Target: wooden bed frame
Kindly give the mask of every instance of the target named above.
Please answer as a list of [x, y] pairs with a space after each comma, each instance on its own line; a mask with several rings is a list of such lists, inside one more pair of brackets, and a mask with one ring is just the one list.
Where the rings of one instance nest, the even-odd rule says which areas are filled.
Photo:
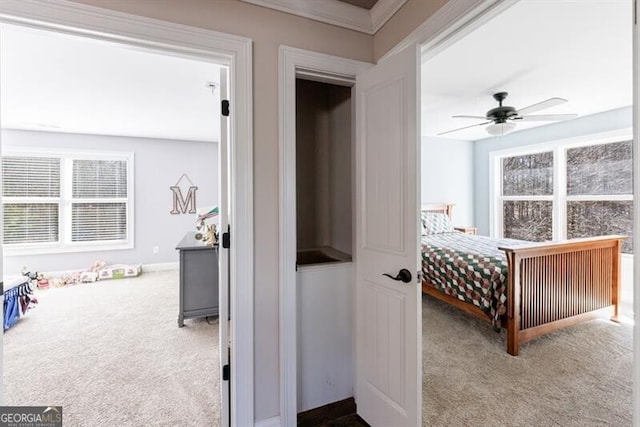
[[[614, 235], [557, 242], [534, 243], [517, 246], [503, 246], [499, 248], [505, 252], [508, 266], [506, 313], [501, 321], [507, 332], [507, 353], [518, 356], [520, 344], [559, 329], [599, 317], [608, 317], [617, 322], [619, 311], [621, 268], [621, 246], [625, 236]], [[422, 288], [424, 293], [480, 318], [491, 321], [488, 315], [478, 307], [443, 293], [427, 281], [423, 279]], [[422, 211], [441, 212], [451, 217], [452, 204], [422, 205]]]

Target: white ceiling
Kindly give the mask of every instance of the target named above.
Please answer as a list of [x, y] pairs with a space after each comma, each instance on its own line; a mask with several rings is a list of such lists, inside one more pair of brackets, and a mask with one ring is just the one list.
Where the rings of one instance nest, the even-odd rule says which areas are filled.
[[219, 89], [213, 94], [204, 84], [209, 81], [219, 84], [220, 67], [210, 63], [163, 55], [123, 45], [2, 24], [0, 28], [0, 125], [5, 128], [113, 135], [204, 141], [219, 141]]
[[[523, 0], [426, 62], [422, 70], [422, 134], [427, 136], [480, 122], [472, 119], [452, 119], [452, 114], [483, 115], [497, 104], [491, 96], [496, 91], [510, 92], [505, 104], [520, 108], [555, 96], [570, 100], [566, 104], [541, 111], [540, 113], [577, 113], [582, 116], [632, 104], [631, 19], [631, 2], [627, 0], [592, 1], [541, 1]], [[1, 24], [0, 32], [0, 126], [9, 128], [206, 141], [218, 140], [219, 90], [214, 95], [204, 86], [207, 81], [219, 82], [219, 67], [214, 64], [156, 54], [122, 45]], [[442, 136], [454, 139], [476, 140], [488, 137], [484, 126]], [[518, 122], [518, 130], [545, 125], [545, 122]]]
[[[579, 117], [632, 104], [632, 41], [631, 0], [588, 1], [539, 1], [525, 0], [518, 3], [423, 64], [422, 71], [422, 134], [428, 136], [453, 129], [482, 122], [482, 120], [451, 118], [452, 115], [483, 115], [499, 104], [491, 97], [494, 92], [507, 91], [509, 95], [504, 104], [520, 108], [554, 97], [566, 98], [568, 103], [541, 111], [535, 114], [578, 113]], [[483, 126], [441, 136], [461, 140], [476, 140], [490, 137]], [[516, 131], [536, 126], [543, 126], [550, 122], [518, 122]]]

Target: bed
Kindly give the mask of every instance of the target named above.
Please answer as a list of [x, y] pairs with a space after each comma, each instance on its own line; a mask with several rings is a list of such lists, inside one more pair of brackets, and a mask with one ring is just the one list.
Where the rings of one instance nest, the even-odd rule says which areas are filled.
[[618, 321], [618, 304], [620, 297], [621, 246], [625, 236], [605, 236], [557, 242], [536, 243], [506, 239], [495, 239], [461, 233], [453, 230], [450, 222], [452, 204], [423, 205], [422, 268], [423, 277], [422, 286], [423, 293], [450, 304], [466, 312], [492, 323], [495, 329], [505, 328], [507, 335], [507, 352], [516, 357], [519, 353], [520, 344], [567, 326], [600, 317], [605, 317]]

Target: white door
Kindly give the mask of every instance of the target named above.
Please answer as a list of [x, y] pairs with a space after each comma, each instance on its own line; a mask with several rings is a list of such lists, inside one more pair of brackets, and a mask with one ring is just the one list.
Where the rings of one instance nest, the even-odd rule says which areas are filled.
[[[357, 178], [356, 275], [356, 385], [355, 396], [359, 415], [373, 426], [415, 427], [421, 425], [421, 388], [422, 380], [421, 357], [421, 287], [417, 280], [419, 268], [419, 158], [419, 58], [417, 46], [412, 46], [358, 76], [356, 82], [356, 174]], [[412, 277], [408, 282], [390, 279], [385, 273], [395, 277], [401, 269], [407, 269]]]
[[[230, 362], [229, 319], [229, 285], [230, 281], [229, 272], [229, 249], [224, 247], [220, 241], [219, 248], [219, 338], [220, 359], [219, 370], [221, 380], [223, 377], [223, 371]], [[229, 116], [224, 116], [221, 110], [220, 119], [220, 133], [218, 166], [219, 170], [219, 209], [220, 225], [219, 236], [222, 241], [223, 234], [229, 229], [230, 207], [229, 198], [230, 194], [229, 187], [229, 149], [228, 145], [229, 139]], [[230, 380], [222, 380], [220, 388], [221, 427], [231, 426], [229, 417], [230, 409], [229, 403], [230, 399]], [[228, 100], [228, 75], [226, 66], [220, 68], [220, 101]]]

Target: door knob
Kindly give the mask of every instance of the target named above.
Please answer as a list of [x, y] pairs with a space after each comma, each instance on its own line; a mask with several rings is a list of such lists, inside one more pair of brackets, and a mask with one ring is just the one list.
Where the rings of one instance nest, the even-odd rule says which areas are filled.
[[405, 283], [409, 283], [412, 279], [412, 275], [410, 271], [406, 269], [402, 268], [398, 273], [397, 276], [393, 277], [392, 275], [385, 273], [382, 275], [397, 281], [401, 281]]

